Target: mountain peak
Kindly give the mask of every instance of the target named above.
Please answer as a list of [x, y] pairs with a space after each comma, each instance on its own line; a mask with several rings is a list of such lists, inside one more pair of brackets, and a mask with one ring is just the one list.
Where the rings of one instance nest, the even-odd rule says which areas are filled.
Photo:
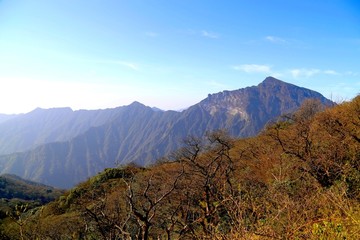
[[[242, 119], [249, 120], [249, 109], [260, 111], [267, 112], [271, 118], [294, 110], [299, 107], [305, 98], [316, 98], [326, 105], [330, 105], [330, 101], [323, 97], [320, 93], [288, 83], [271, 76], [267, 76], [261, 83], [256, 86], [249, 87], [232, 91], [225, 91], [213, 94], [209, 94], [207, 98], [200, 102], [200, 105], [213, 116], [219, 112], [225, 112], [230, 115], [240, 115]], [[256, 111], [255, 115], [259, 113]]]
[[259, 86], [263, 85], [268, 86], [270, 86], [282, 84], [289, 84], [287, 83], [286, 83], [278, 79], [271, 76], [266, 77], [263, 81], [263, 82], [260, 83]]
[[60, 112], [62, 113], [69, 112], [67, 113], [72, 112], [74, 111], [69, 107], [65, 107], [49, 108], [42, 108], [38, 107], [36, 108], [30, 112], [28, 113], [36, 113], [53, 112]]
[[136, 107], [147, 107], [145, 105], [137, 101], [132, 102], [130, 105], [127, 106]]

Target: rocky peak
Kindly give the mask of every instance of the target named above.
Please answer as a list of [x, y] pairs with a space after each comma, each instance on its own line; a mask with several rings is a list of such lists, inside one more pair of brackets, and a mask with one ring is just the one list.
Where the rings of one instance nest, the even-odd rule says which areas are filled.
[[241, 95], [240, 90], [236, 90], [234, 91], [224, 91], [219, 93], [213, 94], [209, 94], [207, 98], [202, 101], [201, 101], [199, 105], [213, 116], [217, 113], [219, 112], [224, 113], [224, 112], [230, 115], [235, 115], [239, 114], [243, 119], [247, 119], [248, 118], [247, 114], [245, 110], [245, 104], [243, 100], [242, 93]]
[[257, 86], [258, 88], [267, 89], [280, 88], [288, 86], [294, 86], [294, 87], [296, 86], [282, 81], [273, 77], [269, 76]]
[[247, 120], [249, 119], [249, 109], [257, 109], [264, 108], [262, 111], [272, 112], [272, 110], [278, 107], [280, 112], [285, 111], [284, 109], [294, 109], [300, 105], [305, 98], [318, 98], [325, 104], [327, 100], [322, 95], [316, 92], [287, 83], [273, 77], [269, 76], [256, 86], [249, 87], [232, 91], [225, 91], [214, 94], [209, 94], [207, 98], [200, 102], [199, 105], [213, 116], [218, 113], [225, 113], [231, 115], [235, 115], [239, 114], [242, 119]]

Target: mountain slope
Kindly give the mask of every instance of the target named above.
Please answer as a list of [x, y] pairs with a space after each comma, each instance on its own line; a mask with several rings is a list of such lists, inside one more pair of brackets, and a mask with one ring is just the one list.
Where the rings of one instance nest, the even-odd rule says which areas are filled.
[[59, 141], [66, 141], [86, 131], [93, 126], [99, 126], [111, 120], [121, 111], [121, 106], [120, 108], [100, 110], [85, 110], [73, 111], [69, 108], [64, 108], [44, 109], [38, 108], [26, 114], [16, 115], [6, 115], [0, 118], [1, 120], [6, 118], [8, 121], [0, 121], [0, 154], [5, 154], [27, 150], [47, 143]]
[[14, 173], [25, 178], [64, 188], [68, 188], [107, 167], [111, 167], [117, 164], [127, 164], [132, 162], [142, 166], [153, 163], [159, 158], [172, 152], [180, 147], [184, 138], [190, 135], [202, 137], [207, 131], [212, 131], [225, 128], [232, 136], [239, 137], [253, 136], [261, 130], [267, 122], [283, 114], [291, 112], [297, 109], [305, 99], [312, 98], [318, 99], [324, 104], [329, 105], [333, 103], [325, 98], [319, 93], [268, 77], [260, 85], [232, 91], [227, 91], [210, 95], [206, 99], [182, 112], [168, 111], [156, 111], [137, 102], [120, 109], [111, 121], [106, 121], [101, 125], [91, 127], [71, 139], [61, 142], [47, 143], [25, 152], [0, 156], [0, 168], [2, 172]]
[[61, 195], [64, 191], [48, 186], [42, 184], [27, 180], [21, 178], [15, 175], [7, 174], [3, 174], [5, 175], [0, 175], [0, 198], [11, 199], [15, 198], [24, 200], [28, 200], [39, 201], [43, 204], [52, 201]]
[[282, 118], [265, 129], [256, 137], [241, 139], [232, 138], [219, 132], [207, 135], [209, 141], [197, 139], [177, 154], [177, 161], [160, 163], [147, 168], [132, 166], [107, 169], [68, 191], [57, 200], [41, 208], [26, 212], [17, 223], [8, 218], [0, 223], [0, 236], [6, 236], [0, 239], [20, 239], [21, 233], [32, 239], [78, 238], [85, 239], [196, 239], [221, 239], [225, 237], [229, 239], [360, 239], [359, 225], [360, 217], [360, 95], [350, 102], [346, 102], [324, 110], [316, 101], [308, 101], [287, 118]]
[[1, 114], [0, 112], [0, 124], [17, 116], [18, 115], [12, 114], [11, 115], [5, 114]]

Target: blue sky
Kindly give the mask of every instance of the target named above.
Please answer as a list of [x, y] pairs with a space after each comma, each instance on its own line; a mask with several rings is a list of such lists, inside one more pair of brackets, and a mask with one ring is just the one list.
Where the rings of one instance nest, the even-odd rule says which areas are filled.
[[211, 93], [257, 85], [268, 76], [274, 76], [284, 81], [315, 90], [336, 101], [349, 100], [360, 93], [360, 3], [355, 0], [331, 0], [325, 1], [303, 0], [238, 0], [234, 1], [202, 0], [38, 0], [0, 0], [0, 113], [14, 113], [27, 112], [37, 107], [45, 108], [70, 106], [74, 109], [95, 109], [127, 105], [134, 101], [165, 109], [181, 109], [197, 103]]

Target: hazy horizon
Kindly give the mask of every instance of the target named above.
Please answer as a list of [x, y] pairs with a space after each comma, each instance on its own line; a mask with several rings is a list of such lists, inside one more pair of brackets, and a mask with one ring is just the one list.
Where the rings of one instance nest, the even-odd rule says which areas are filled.
[[69, 107], [73, 109], [101, 109], [127, 105], [135, 101], [165, 110], [179, 110], [197, 103], [211, 93], [257, 85], [268, 76], [273, 76], [286, 82], [317, 91], [328, 98], [350, 100], [360, 92], [360, 64], [358, 58], [360, 51], [360, 4], [352, 0], [317, 1], [305, 0], [286, 1], [282, 0], [264, 1], [232, 1], [228, 2], [208, 1], [147, 1], [141, 0], [123, 1], [107, 0], [103, 1], [93, 0], [65, 1], [57, 0], [21, 1], [2, 0], [0, 6], [0, 114], [25, 113], [37, 108]]

